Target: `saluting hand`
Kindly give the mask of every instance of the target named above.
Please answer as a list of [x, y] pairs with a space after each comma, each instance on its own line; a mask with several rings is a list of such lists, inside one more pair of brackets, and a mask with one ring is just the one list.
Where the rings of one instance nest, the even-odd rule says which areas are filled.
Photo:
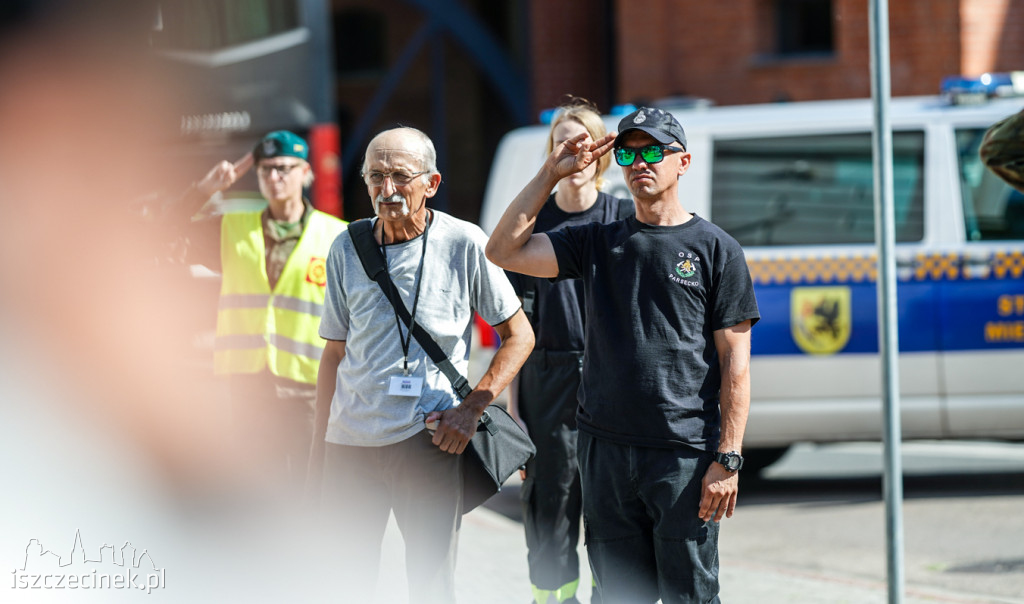
[[596, 141], [591, 141], [588, 133], [582, 133], [566, 140], [555, 148], [548, 160], [558, 177], [563, 178], [572, 174], [582, 171], [610, 150], [616, 136], [614, 132]]
[[208, 197], [218, 192], [223, 191], [231, 186], [252, 167], [254, 161], [251, 151], [235, 162], [222, 161], [215, 165], [196, 186], [199, 192]]

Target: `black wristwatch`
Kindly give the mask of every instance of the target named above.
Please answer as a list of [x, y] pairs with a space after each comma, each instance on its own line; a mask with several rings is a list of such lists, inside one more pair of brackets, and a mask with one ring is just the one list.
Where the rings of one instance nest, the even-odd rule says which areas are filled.
[[729, 472], [735, 472], [741, 469], [743, 465], [744, 459], [737, 451], [732, 451], [725, 453], [717, 452], [713, 460], [724, 466]]

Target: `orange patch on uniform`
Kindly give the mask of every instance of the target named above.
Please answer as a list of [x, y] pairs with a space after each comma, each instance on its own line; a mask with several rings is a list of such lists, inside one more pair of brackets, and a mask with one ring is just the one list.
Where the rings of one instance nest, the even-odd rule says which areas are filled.
[[326, 285], [326, 262], [324, 258], [316, 257], [312, 257], [307, 267], [306, 277], [306, 281], [322, 287]]

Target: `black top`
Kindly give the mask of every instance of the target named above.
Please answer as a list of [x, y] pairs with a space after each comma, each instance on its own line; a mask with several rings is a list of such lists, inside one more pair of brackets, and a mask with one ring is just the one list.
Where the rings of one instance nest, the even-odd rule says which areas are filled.
[[[584, 343], [584, 326], [586, 319], [582, 282], [576, 280], [554, 282], [548, 279], [533, 277], [511, 272], [506, 272], [518, 296], [524, 299], [524, 307], [535, 333], [535, 349], [554, 351], [582, 351]], [[589, 208], [581, 212], [567, 212], [558, 207], [553, 193], [547, 200], [538, 214], [534, 233], [544, 233], [568, 226], [586, 225], [593, 222], [604, 223], [613, 222], [624, 216], [633, 214], [634, 206], [632, 200], [621, 200], [599, 191], [597, 201]]]
[[707, 451], [717, 447], [720, 430], [719, 392], [721, 379], [713, 332], [751, 319], [755, 323], [759, 315], [749, 271], [740, 245], [720, 228], [696, 216], [682, 225], [663, 227], [642, 224], [633, 217], [607, 225], [597, 224], [566, 228], [549, 234], [559, 264], [559, 279], [581, 279], [585, 295], [586, 328], [585, 353], [578, 417], [579, 428], [600, 438], [633, 445], [669, 447], [688, 446]]

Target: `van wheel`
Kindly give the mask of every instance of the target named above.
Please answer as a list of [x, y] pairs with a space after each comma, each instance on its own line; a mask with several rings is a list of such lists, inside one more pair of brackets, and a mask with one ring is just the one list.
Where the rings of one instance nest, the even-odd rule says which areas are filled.
[[751, 475], [758, 475], [765, 469], [782, 458], [785, 453], [790, 449], [787, 445], [782, 447], [756, 448], [746, 449], [743, 451], [744, 463], [741, 473]]

